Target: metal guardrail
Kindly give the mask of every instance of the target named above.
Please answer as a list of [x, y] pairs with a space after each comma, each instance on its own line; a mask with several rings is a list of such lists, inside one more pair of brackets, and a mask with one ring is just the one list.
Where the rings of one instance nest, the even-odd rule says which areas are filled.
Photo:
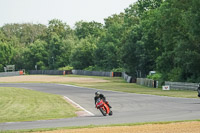
[[131, 83], [132, 83], [132, 76], [127, 75], [125, 72], [122, 72], [122, 76], [126, 82]]
[[165, 81], [165, 85], [171, 86], [170, 87], [170, 89], [181, 90], [195, 90], [196, 91], [198, 87], [198, 84], [200, 83], [194, 83], [180, 82], [173, 82]]
[[93, 71], [77, 70], [29, 70], [29, 74], [37, 74], [52, 75], [61, 75], [70, 74], [81, 75], [94, 76], [98, 76], [113, 77], [121, 77], [121, 73], [115, 72], [107, 72]]
[[77, 70], [72, 70], [72, 74], [78, 75], [82, 75], [93, 76], [99, 76], [112, 77], [112, 72], [103, 72], [95, 71], [91, 71]]
[[65, 75], [65, 71], [59, 70], [31, 70], [30, 69], [29, 74], [34, 74], [32, 75], [36, 74], [49, 75]]

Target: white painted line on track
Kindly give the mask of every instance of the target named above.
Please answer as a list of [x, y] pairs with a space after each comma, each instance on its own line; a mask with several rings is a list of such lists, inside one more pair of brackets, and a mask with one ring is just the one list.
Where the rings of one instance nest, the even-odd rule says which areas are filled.
[[163, 96], [156, 95], [150, 94], [145, 94], [133, 93], [118, 91], [110, 90], [98, 89], [94, 88], [90, 88], [78, 86], [66, 84], [56, 84], [58, 85], [69, 86], [79, 88], [84, 88], [94, 90], [104, 91], [107, 92], [105, 91], [109, 92], [113, 92], [117, 93], [126, 94], [128, 93], [129, 94], [139, 95], [148, 96], [163, 97], [171, 98], [172, 99], [176, 98], [177, 99], [190, 99], [197, 100], [197, 98], [187, 98], [177, 97]]
[[92, 89], [95, 90], [93, 89], [97, 90], [94, 88], [90, 88], [78, 86], [66, 84], [57, 84], [60, 85], [72, 87], [81, 88]]
[[81, 109], [87, 113], [88, 114], [84, 116], [94, 116], [94, 114], [90, 112], [75, 102], [66, 96], [64, 96], [64, 98], [71, 102], [73, 104], [77, 107]]
[[[123, 92], [110, 90], [99, 89], [93, 88], [84, 87], [72, 85], [66, 84], [59, 84], [57, 85], [69, 86], [77, 88], [84, 88], [93, 90], [98, 91], [96, 90], [103, 91], [111, 92], [120, 93], [129, 93], [127, 92]], [[135, 94], [136, 94], [136, 93], [135, 92]]]

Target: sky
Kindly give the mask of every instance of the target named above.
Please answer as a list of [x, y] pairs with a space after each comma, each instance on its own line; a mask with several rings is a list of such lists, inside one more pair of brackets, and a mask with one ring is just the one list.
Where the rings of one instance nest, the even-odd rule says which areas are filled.
[[38, 24], [38, 23], [47, 25], [49, 21], [50, 20], [54, 19], [58, 19], [66, 23], [72, 27], [73, 27], [75, 23], [82, 20], [87, 22], [94, 21], [99, 22], [103, 24], [104, 22], [104, 18], [106, 18], [114, 14], [119, 14], [120, 12], [124, 12], [124, 9], [129, 7], [129, 5], [134, 3], [138, 0], [0, 0], [0, 26], [3, 26], [4, 24], [11, 23], [31, 23]]

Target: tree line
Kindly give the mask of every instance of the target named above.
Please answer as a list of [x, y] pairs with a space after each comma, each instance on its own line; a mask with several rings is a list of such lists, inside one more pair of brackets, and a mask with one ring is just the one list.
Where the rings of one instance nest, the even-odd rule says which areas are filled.
[[17, 69], [23, 69], [30, 70], [35, 69], [36, 64], [38, 69], [42, 70], [47, 69], [60, 69], [64, 67], [73, 67], [74, 69], [104, 71], [124, 71], [133, 76], [134, 77], [138, 77], [140, 72], [144, 78], [150, 71], [155, 70], [161, 79], [171, 81], [200, 82], [200, 0], [138, 0], [138, 2], [132, 4], [119, 14], [112, 15], [104, 19], [104, 24], [99, 23], [94, 21], [90, 22], [81, 21], [77, 22], [73, 28], [60, 20], [56, 19], [50, 20], [48, 25], [27, 23], [21, 24], [6, 24], [0, 27], [0, 71], [4, 71], [3, 66], [10, 64], [14, 64]]

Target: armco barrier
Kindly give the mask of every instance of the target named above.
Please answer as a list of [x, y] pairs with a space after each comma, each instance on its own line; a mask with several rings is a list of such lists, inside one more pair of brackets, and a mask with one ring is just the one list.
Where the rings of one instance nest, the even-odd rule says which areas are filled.
[[194, 83], [180, 82], [173, 82], [165, 81], [165, 85], [170, 86], [170, 89], [181, 90], [195, 90], [196, 91], [198, 87], [198, 83]]
[[72, 70], [72, 74], [78, 75], [82, 75], [93, 76], [99, 76], [112, 77], [112, 72], [103, 72], [95, 71], [91, 71], [77, 70]]
[[2, 72], [0, 73], [0, 77], [4, 77], [13, 76], [19, 76], [21, 74], [20, 71], [15, 71], [13, 72]]
[[31, 70], [30, 69], [29, 74], [35, 75], [39, 74], [44, 75], [65, 75], [65, 71], [59, 70]]
[[132, 83], [132, 77], [128, 75], [124, 72], [122, 72], [122, 76], [125, 80], [126, 82], [131, 83]]
[[141, 78], [137, 78], [137, 82], [136, 83], [140, 85], [151, 87], [156, 88], [158, 87], [158, 81], [152, 80], [153, 79]]

